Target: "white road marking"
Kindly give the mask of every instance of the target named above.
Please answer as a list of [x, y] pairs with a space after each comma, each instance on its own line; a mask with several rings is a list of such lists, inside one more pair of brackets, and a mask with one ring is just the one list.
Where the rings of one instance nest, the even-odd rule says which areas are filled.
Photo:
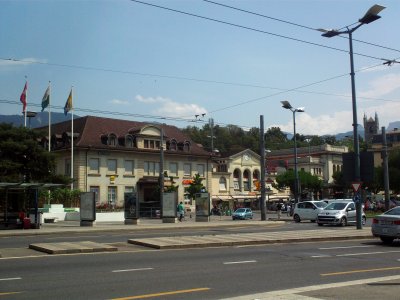
[[143, 271], [146, 270], [153, 270], [153, 268], [149, 268], [151, 267], [147, 268], [142, 268], [132, 269], [118, 270], [114, 270], [112, 271], [113, 273], [126, 272]]
[[331, 257], [331, 255], [313, 255], [315, 256], [311, 256], [311, 258], [322, 258]]
[[337, 257], [354, 256], [367, 255], [381, 254], [390, 253], [399, 253], [400, 251], [400, 250], [395, 250], [393, 251], [381, 251], [373, 252], [357, 253], [352, 253], [346, 254], [334, 255]]
[[318, 248], [318, 250], [325, 250], [342, 249], [347, 249], [356, 248], [360, 248], [375, 247], [371, 245], [365, 245], [363, 246], [350, 246], [334, 247]]
[[288, 299], [314, 299], [316, 298], [309, 297], [305, 298], [301, 297], [297, 297], [299, 293], [321, 290], [330, 288], [334, 288], [350, 286], [364, 284], [373, 283], [392, 280], [400, 280], [400, 275], [395, 275], [393, 276], [381, 277], [350, 281], [335, 283], [323, 284], [290, 289], [262, 293], [229, 298], [231, 300], [238, 300], [261, 299], [265, 300]]
[[258, 261], [255, 260], [250, 260], [246, 261], [242, 261], [226, 262], [222, 263], [226, 265], [231, 264], [241, 264], [250, 263], [254, 263]]
[[23, 278], [20, 277], [16, 277], [12, 278], [0, 278], [0, 281], [4, 281], [15, 280], [19, 280]]

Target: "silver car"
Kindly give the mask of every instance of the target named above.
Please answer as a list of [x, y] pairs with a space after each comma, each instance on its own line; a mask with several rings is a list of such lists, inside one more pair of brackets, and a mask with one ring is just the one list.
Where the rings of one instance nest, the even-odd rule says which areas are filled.
[[374, 217], [371, 229], [372, 233], [375, 237], [379, 237], [383, 243], [388, 244], [392, 244], [393, 240], [400, 237], [400, 205], [391, 209], [380, 215]]
[[[356, 224], [356, 209], [354, 201], [345, 200], [341, 200], [332, 202], [325, 207], [322, 212], [318, 214], [317, 222], [319, 226], [326, 224], [338, 225], [345, 226], [349, 224]], [[366, 223], [366, 216], [363, 210], [362, 212], [362, 224], [365, 225]]]
[[323, 201], [304, 201], [296, 204], [294, 209], [293, 216], [294, 221], [298, 223], [304, 220], [310, 220], [311, 222], [315, 222], [319, 213], [320, 213], [327, 204]]

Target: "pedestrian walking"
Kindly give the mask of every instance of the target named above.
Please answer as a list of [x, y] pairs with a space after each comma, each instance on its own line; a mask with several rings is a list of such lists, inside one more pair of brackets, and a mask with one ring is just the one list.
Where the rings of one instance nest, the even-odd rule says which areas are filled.
[[278, 203], [277, 206], [277, 213], [278, 221], [280, 219], [281, 215], [282, 204], [280, 203]]
[[178, 205], [177, 207], [178, 217], [179, 215], [179, 220], [181, 223], [184, 217], [184, 208], [182, 200]]

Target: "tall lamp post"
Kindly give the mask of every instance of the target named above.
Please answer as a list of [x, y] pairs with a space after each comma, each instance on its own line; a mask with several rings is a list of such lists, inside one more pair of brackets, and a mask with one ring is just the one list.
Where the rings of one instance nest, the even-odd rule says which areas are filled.
[[[318, 29], [319, 31], [324, 32], [322, 36], [330, 38], [342, 34], [347, 34], [349, 38], [350, 57], [351, 79], [352, 99], [353, 121], [353, 134], [355, 158], [355, 169], [354, 182], [360, 183], [361, 179], [360, 172], [360, 151], [359, 147], [357, 114], [355, 83], [354, 63], [353, 56], [353, 51], [352, 36], [353, 32], [363, 25], [368, 24], [382, 17], [377, 14], [385, 8], [385, 7], [375, 4], [370, 8], [362, 18], [358, 20], [358, 24], [352, 28], [346, 27], [346, 30], [334, 30]], [[361, 213], [362, 207], [361, 198], [358, 191], [354, 198], [356, 203], [356, 209], [357, 229], [362, 229], [362, 218]]]
[[295, 113], [298, 112], [305, 112], [304, 107], [297, 108], [293, 108], [289, 102], [287, 101], [281, 101], [282, 105], [283, 108], [291, 110], [293, 114], [293, 118], [294, 136], [294, 169], [295, 175], [294, 190], [295, 204], [300, 201], [299, 200], [298, 198], [299, 194], [299, 190], [300, 184], [298, 175], [297, 162], [297, 147], [296, 130]]

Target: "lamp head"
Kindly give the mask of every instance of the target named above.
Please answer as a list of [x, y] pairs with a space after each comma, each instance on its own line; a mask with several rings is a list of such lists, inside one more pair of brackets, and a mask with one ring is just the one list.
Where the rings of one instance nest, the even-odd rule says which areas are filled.
[[359, 22], [363, 24], [368, 24], [382, 17], [377, 14], [382, 11], [386, 7], [376, 4], [372, 6], [360, 20], [359, 18]]
[[305, 112], [305, 107], [300, 107], [296, 109], [296, 112]]
[[282, 107], [286, 109], [292, 109], [292, 107], [290, 103], [288, 101], [284, 100], [285, 101], [281, 101]]

